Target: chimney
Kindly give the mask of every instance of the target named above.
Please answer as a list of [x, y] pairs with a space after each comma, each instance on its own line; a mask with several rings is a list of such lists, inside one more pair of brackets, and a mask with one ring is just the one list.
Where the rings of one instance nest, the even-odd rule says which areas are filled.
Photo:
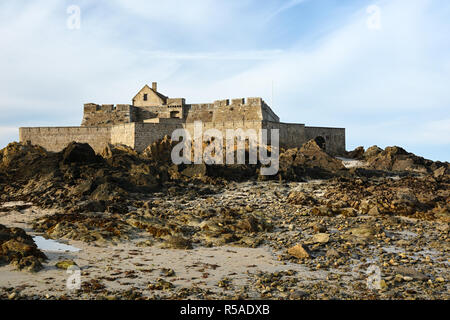
[[156, 93], [157, 89], [157, 82], [152, 82], [152, 87], [153, 91], [155, 91]]

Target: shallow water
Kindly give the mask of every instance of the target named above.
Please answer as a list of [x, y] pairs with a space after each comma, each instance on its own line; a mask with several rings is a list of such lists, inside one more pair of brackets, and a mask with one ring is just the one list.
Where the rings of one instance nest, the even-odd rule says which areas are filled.
[[365, 162], [360, 160], [351, 159], [342, 157], [335, 157], [338, 159], [342, 161], [344, 166], [347, 168], [360, 167], [364, 166]]
[[81, 249], [68, 245], [60, 243], [54, 240], [48, 239], [46, 239], [40, 236], [34, 236], [33, 239], [39, 249], [44, 251], [59, 252], [77, 252], [81, 250]]

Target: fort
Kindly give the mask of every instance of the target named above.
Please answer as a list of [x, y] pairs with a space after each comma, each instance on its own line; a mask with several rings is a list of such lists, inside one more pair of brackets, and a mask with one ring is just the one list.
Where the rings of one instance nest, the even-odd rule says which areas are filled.
[[345, 128], [311, 127], [303, 124], [283, 123], [268, 105], [260, 98], [247, 98], [219, 100], [212, 103], [196, 104], [187, 104], [184, 98], [170, 98], [157, 91], [157, 83], [153, 82], [151, 87], [145, 85], [133, 98], [131, 104], [103, 105], [88, 103], [84, 105], [84, 113], [81, 126], [73, 127], [23, 127], [19, 128], [20, 141], [42, 146], [49, 151], [60, 151], [72, 141], [89, 143], [96, 152], [100, 152], [109, 144], [123, 144], [140, 151], [144, 150], [148, 145], [162, 138], [166, 135], [170, 136], [175, 129], [182, 128], [188, 130], [192, 135], [195, 121], [201, 121], [204, 131], [213, 128], [224, 132], [228, 129], [254, 130], [258, 133], [263, 129], [279, 129], [279, 136], [280, 146], [288, 148], [300, 146], [310, 139], [316, 139], [327, 152], [334, 155], [344, 154], [345, 150]]

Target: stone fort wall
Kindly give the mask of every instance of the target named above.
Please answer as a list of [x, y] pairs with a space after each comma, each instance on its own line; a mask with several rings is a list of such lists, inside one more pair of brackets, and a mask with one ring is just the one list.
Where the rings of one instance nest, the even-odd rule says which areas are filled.
[[201, 121], [208, 122], [247, 121], [261, 120], [278, 122], [279, 118], [261, 98], [233, 99], [218, 100], [210, 104], [185, 104], [184, 99], [168, 99], [168, 105], [154, 106], [145, 106], [139, 107], [121, 104], [117, 105], [100, 105], [92, 103], [85, 104], [83, 117], [82, 126], [108, 126], [136, 122], [143, 122], [146, 120], [156, 118], [178, 118], [183, 119], [187, 122]]
[[[90, 103], [84, 105], [84, 113], [81, 127], [59, 127], [19, 128], [20, 142], [29, 141], [34, 144], [40, 145], [50, 151], [60, 151], [72, 141], [89, 143], [98, 154], [110, 143], [127, 145], [139, 151], [143, 150], [150, 144], [172, 133], [176, 128], [186, 128], [193, 139], [195, 121], [202, 121], [202, 130], [219, 129], [225, 138], [227, 129], [241, 129], [246, 130], [253, 129], [258, 135], [261, 129], [279, 129], [280, 146], [287, 148], [299, 147], [308, 140], [322, 137], [325, 142], [325, 150], [332, 154], [343, 154], [345, 150], [345, 128], [308, 127], [303, 124], [293, 124], [279, 122], [279, 118], [261, 98], [233, 99], [218, 100], [213, 103], [205, 104], [186, 104], [184, 99], [167, 99], [167, 105], [138, 107], [124, 104], [114, 105], [101, 105]], [[267, 140], [270, 142], [270, 133]]]
[[96, 152], [101, 152], [106, 145], [111, 142], [111, 127], [34, 127], [32, 128], [19, 128], [19, 138], [21, 142], [29, 141], [35, 145], [39, 145], [45, 148], [46, 150], [56, 152], [60, 151], [73, 141], [83, 143], [89, 143]]
[[115, 105], [109, 104], [100, 105], [92, 103], [84, 104], [84, 111], [83, 115], [82, 126], [109, 126], [126, 123], [134, 122], [136, 117], [136, 107], [130, 105], [122, 104]]
[[[166, 135], [171, 135], [176, 128], [185, 128], [194, 138], [194, 123], [169, 122], [165, 123], [139, 123], [133, 122], [107, 127], [53, 127], [19, 128], [20, 142], [29, 141], [33, 144], [40, 145], [49, 151], [59, 152], [72, 141], [90, 144], [97, 153], [101, 152], [109, 143], [127, 145], [139, 151], [143, 150], [150, 144], [162, 138]], [[325, 141], [325, 148], [327, 152], [337, 155], [345, 152], [345, 128], [308, 127], [303, 124], [293, 124], [269, 121], [242, 121], [202, 122], [202, 133], [209, 129], [219, 129], [226, 138], [226, 130], [240, 128], [245, 130], [253, 129], [258, 135], [261, 129], [279, 129], [280, 146], [287, 148], [299, 147], [308, 140], [322, 137]], [[270, 143], [270, 131], [268, 131], [268, 140]]]
[[341, 155], [345, 153], [346, 144], [345, 137], [345, 128], [318, 127], [305, 126], [305, 134], [306, 140], [314, 139], [318, 137], [324, 138], [325, 142], [325, 147], [326, 151], [332, 154], [337, 155]]

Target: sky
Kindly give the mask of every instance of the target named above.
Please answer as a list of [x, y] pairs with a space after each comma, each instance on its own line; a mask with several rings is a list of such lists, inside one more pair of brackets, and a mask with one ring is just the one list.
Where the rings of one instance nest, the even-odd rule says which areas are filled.
[[40, 1], [2, 0], [0, 6], [0, 149], [18, 138], [18, 128], [29, 126], [75, 126], [81, 123], [84, 103], [114, 104], [131, 103], [131, 99], [143, 85], [157, 80], [159, 92], [171, 97], [185, 97], [188, 103], [205, 103], [220, 99], [262, 96], [283, 122], [304, 123], [311, 126], [345, 127], [347, 151], [359, 146], [400, 146], [411, 152], [432, 160], [450, 161], [450, 1], [444, 0], [201, 0], [180, 1], [170, 0], [44, 0]]

